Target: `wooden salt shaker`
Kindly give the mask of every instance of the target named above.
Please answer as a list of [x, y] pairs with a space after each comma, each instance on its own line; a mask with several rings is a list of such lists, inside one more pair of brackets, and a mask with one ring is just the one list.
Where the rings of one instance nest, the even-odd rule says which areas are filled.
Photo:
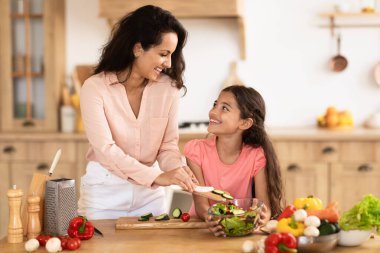
[[36, 238], [41, 232], [41, 223], [39, 217], [40, 206], [39, 204], [40, 200], [40, 196], [36, 196], [33, 192], [33, 195], [30, 195], [27, 200], [28, 204], [28, 219], [27, 234], [27, 238], [30, 239]]
[[23, 194], [23, 192], [21, 189], [17, 189], [15, 184], [12, 188], [13, 189], [9, 189], [7, 193], [9, 206], [10, 210], [9, 215], [8, 236], [7, 239], [9, 244], [10, 243], [22, 243], [23, 241], [23, 230], [20, 212], [21, 214], [21, 202]]

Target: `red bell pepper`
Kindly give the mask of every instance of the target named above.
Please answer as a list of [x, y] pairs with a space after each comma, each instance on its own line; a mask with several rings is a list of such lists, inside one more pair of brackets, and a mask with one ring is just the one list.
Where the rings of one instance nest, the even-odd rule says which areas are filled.
[[278, 221], [283, 218], [290, 218], [294, 213], [297, 209], [294, 205], [291, 204], [287, 206], [279, 216], [277, 219]]
[[265, 253], [296, 253], [297, 251], [297, 241], [295, 237], [292, 234], [288, 233], [276, 233], [268, 236], [265, 241]]
[[79, 216], [72, 219], [69, 224], [68, 233], [70, 237], [74, 238], [78, 238], [81, 240], [87, 240], [91, 238], [94, 234], [94, 227], [91, 222], [87, 221], [86, 217], [84, 216]]

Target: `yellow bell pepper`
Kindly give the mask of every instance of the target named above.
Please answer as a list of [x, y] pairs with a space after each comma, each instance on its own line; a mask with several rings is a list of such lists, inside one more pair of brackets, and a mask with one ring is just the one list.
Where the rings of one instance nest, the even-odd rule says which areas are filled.
[[290, 233], [295, 236], [298, 237], [298, 236], [302, 236], [305, 228], [305, 225], [301, 222], [296, 222], [293, 216], [290, 218], [284, 218], [279, 221], [276, 228], [276, 232], [281, 233]]
[[308, 198], [296, 198], [294, 201], [294, 206], [298, 209], [313, 210], [319, 210], [323, 209], [323, 205], [321, 200], [318, 198], [311, 196], [306, 197]]

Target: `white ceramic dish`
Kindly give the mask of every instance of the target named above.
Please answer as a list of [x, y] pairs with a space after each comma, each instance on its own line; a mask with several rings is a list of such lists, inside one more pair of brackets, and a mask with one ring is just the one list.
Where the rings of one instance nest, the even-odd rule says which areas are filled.
[[369, 239], [372, 231], [371, 230], [365, 231], [367, 230], [351, 230], [347, 231], [341, 230], [339, 233], [338, 245], [343, 246], [356, 246], [360, 245]]

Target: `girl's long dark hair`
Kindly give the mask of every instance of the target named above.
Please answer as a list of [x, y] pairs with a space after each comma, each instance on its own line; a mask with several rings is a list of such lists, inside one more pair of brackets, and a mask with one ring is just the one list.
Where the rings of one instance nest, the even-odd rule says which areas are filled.
[[266, 160], [266, 170], [267, 190], [271, 207], [272, 216], [275, 217], [281, 214], [283, 198], [283, 187], [279, 162], [271, 141], [265, 130], [264, 124], [266, 111], [264, 99], [262, 97], [254, 88], [234, 85], [221, 90], [224, 92], [231, 92], [235, 97], [241, 113], [241, 118], [244, 119], [250, 118], [254, 121], [252, 127], [243, 132], [243, 142], [256, 148], [261, 146], [263, 148]]
[[173, 32], [177, 34], [178, 38], [178, 43], [176, 48], [172, 55], [172, 68], [162, 71], [174, 80], [178, 89], [184, 88], [186, 92], [183, 80], [183, 74], [185, 67], [185, 63], [182, 50], [186, 42], [187, 32], [178, 20], [168, 11], [156, 6], [147, 5], [137, 9], [123, 17], [113, 28], [109, 42], [103, 47], [101, 56], [98, 64], [95, 68], [94, 74], [102, 72], [102, 71], [119, 73], [132, 66], [135, 59], [133, 52], [133, 48], [136, 43], [140, 43], [145, 51], [152, 47], [158, 45], [162, 42], [162, 34]]

